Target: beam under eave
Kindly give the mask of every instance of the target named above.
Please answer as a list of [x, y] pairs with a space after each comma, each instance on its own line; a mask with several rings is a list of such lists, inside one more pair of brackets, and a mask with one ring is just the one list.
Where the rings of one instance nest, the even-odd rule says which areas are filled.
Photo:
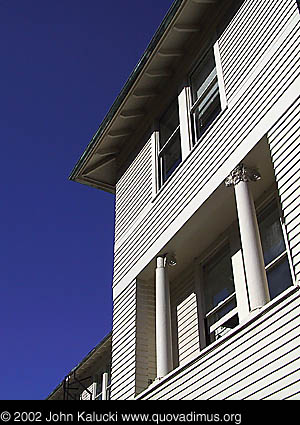
[[146, 71], [145, 75], [151, 78], [166, 77], [170, 77], [171, 75], [170, 71], [168, 70], [159, 69], [157, 70], [152, 70]]
[[127, 136], [131, 134], [132, 132], [132, 130], [130, 129], [121, 129], [123, 130], [111, 131], [109, 132], [107, 136], [111, 138], [118, 138]]
[[142, 110], [124, 110], [120, 113], [120, 117], [124, 119], [127, 119], [141, 117], [145, 115], [145, 112]]
[[116, 156], [114, 155], [108, 155], [105, 157], [98, 161], [93, 165], [84, 170], [83, 174], [81, 174], [85, 177], [89, 175], [91, 173], [104, 166], [105, 165], [107, 165], [112, 162], [116, 159]]
[[134, 97], [139, 98], [144, 98], [153, 97], [157, 96], [158, 93], [153, 90], [148, 90], [144, 89], [146, 90], [136, 90], [133, 94]]
[[164, 57], [179, 57], [183, 56], [184, 52], [182, 50], [160, 49], [162, 50], [158, 51], [158, 55]]
[[200, 4], [213, 4], [217, 3], [217, 0], [191, 0], [195, 3]]
[[185, 24], [176, 24], [173, 28], [175, 31], [180, 32], [185, 32], [189, 33], [198, 32], [200, 31], [200, 27], [195, 25]]

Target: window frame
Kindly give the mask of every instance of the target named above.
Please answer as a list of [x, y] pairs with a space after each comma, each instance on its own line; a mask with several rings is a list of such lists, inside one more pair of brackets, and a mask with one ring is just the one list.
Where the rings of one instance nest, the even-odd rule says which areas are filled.
[[[153, 200], [159, 192], [165, 185], [185, 160], [199, 141], [219, 116], [221, 112], [227, 108], [227, 100], [219, 47], [218, 40], [213, 43], [210, 43], [210, 47], [202, 51], [197, 60], [182, 80], [182, 84], [178, 86], [178, 92], [175, 98], [168, 105], [158, 119], [154, 121], [153, 126], [152, 139], [153, 177], [152, 188]], [[192, 93], [191, 76], [203, 60], [210, 50], [212, 50], [215, 66], [215, 74], [214, 79], [217, 83], [218, 93], [220, 100], [220, 110], [198, 140], [196, 141], [191, 110], [197, 107], [192, 101]], [[160, 138], [159, 123], [164, 114], [175, 99], [177, 99], [179, 124], [162, 148], [160, 148]], [[172, 141], [172, 138], [179, 133], [181, 156], [180, 161], [169, 176], [164, 179], [162, 168], [162, 155], [164, 148], [165, 150]], [[197, 104], [201, 101], [197, 99]]]
[[[282, 262], [284, 261], [284, 258], [286, 258], [291, 276], [292, 285], [296, 285], [296, 281], [293, 268], [291, 255], [286, 230], [284, 223], [280, 200], [276, 189], [273, 184], [272, 188], [264, 196], [258, 200], [257, 205], [255, 209], [257, 218], [258, 226], [259, 224], [259, 216], [263, 214], [266, 209], [268, 209], [273, 202], [276, 203], [279, 221], [283, 237], [284, 244], [285, 246], [285, 250], [272, 260], [269, 263], [265, 264], [265, 268], [266, 274], [273, 269]], [[270, 293], [270, 285], [267, 274], [268, 288]], [[275, 299], [282, 293], [278, 293], [273, 299], [272, 297], [271, 300]], [[260, 239], [261, 237], [261, 232], [259, 229], [260, 233]]]
[[[234, 245], [233, 241], [236, 242], [236, 237], [235, 226], [232, 225], [224, 231], [205, 251], [201, 256], [195, 260], [195, 278], [196, 288], [198, 295], [198, 308], [199, 326], [200, 346], [201, 350], [222, 338], [222, 335], [214, 340], [209, 341], [210, 334], [219, 328], [225, 323], [236, 315], [240, 324], [242, 318], [240, 312], [239, 303], [237, 294], [238, 290], [236, 282], [235, 267], [233, 260], [234, 250]], [[229, 249], [233, 276], [234, 292], [227, 297], [211, 310], [206, 313], [205, 298], [205, 285], [204, 266], [219, 252], [227, 246]], [[209, 332], [206, 324], [207, 322], [207, 318], [223, 307], [233, 299], [236, 301], [236, 306], [209, 327]]]
[[[160, 119], [156, 121], [156, 131], [154, 131], [153, 142], [154, 140], [155, 148], [154, 147], [156, 166], [155, 164], [156, 183], [154, 186], [156, 187], [156, 191], [159, 191], [172, 176], [173, 174], [183, 161], [182, 153], [181, 132], [181, 126], [179, 109], [180, 107], [178, 94], [168, 105], [160, 116]], [[161, 138], [160, 125], [161, 120], [167, 112], [168, 110], [175, 102], [177, 103], [178, 113], [178, 124], [175, 128], [171, 134], [164, 143], [162, 147], [160, 147]], [[165, 151], [169, 148], [172, 143], [177, 136], [179, 136], [179, 140], [180, 154], [179, 162], [171, 172], [169, 176], [165, 176], [163, 161], [164, 161], [163, 155]]]
[[[217, 41], [206, 50], [205, 50], [190, 71], [188, 75], [189, 93], [189, 112], [188, 110], [191, 130], [191, 145], [194, 146], [199, 142], [218, 117], [223, 110], [227, 108], [227, 103], [225, 86], [221, 61], [221, 59], [218, 41]], [[215, 98], [219, 97], [219, 110], [213, 118], [204, 128], [202, 132], [198, 138], [194, 115], [198, 107], [214, 85], [217, 82], [217, 95], [213, 99], [212, 104]], [[212, 53], [215, 67], [208, 77], [214, 72], [212, 79], [202, 93], [200, 97], [193, 101], [193, 97], [192, 76], [201, 65], [209, 53]], [[207, 100], [205, 104], [209, 104]]]

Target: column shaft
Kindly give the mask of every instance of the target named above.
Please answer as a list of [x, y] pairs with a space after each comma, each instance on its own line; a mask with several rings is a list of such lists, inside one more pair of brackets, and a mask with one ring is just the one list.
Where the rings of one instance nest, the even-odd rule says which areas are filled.
[[172, 370], [173, 366], [172, 344], [171, 329], [171, 315], [170, 298], [169, 283], [167, 274], [167, 270], [164, 257], [157, 257], [156, 280], [156, 342], [157, 364], [157, 378], [161, 378], [167, 374]]
[[235, 185], [235, 192], [238, 216], [241, 239], [248, 290], [251, 311], [261, 307], [271, 300], [270, 299], [262, 249], [256, 214], [253, 201], [248, 182], [245, 181], [241, 181]]

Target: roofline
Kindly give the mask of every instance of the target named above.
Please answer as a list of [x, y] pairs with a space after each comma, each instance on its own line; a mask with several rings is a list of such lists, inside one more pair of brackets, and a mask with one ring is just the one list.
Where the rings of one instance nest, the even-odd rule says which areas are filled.
[[[92, 356], [94, 352], [109, 340], [112, 336], [112, 331], [104, 337], [94, 348], [90, 350], [90, 351], [77, 366], [76, 366], [65, 376], [68, 376], [77, 370]], [[46, 400], [47, 400], [57, 392], [63, 384], [65, 378], [64, 378], [51, 393], [47, 396]]]
[[86, 157], [90, 154], [98, 140], [112, 120], [112, 119], [136, 81], [139, 76], [142, 72], [149, 58], [157, 46], [170, 22], [173, 18], [182, 4], [186, 0], [175, 0], [171, 6], [157, 30], [151, 40], [148, 46], [126, 82], [121, 91], [112, 105], [99, 127], [97, 131], [89, 143], [87, 147], [76, 164], [69, 176], [69, 180], [75, 181]]

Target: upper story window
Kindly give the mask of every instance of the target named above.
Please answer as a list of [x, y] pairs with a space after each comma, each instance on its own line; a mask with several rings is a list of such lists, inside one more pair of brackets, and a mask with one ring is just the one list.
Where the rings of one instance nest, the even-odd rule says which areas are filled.
[[218, 79], [214, 55], [213, 49], [211, 49], [205, 56], [190, 76], [191, 92], [192, 101], [191, 114], [192, 127], [194, 135], [194, 143], [198, 140], [206, 130], [219, 113], [221, 110], [221, 106], [218, 83]]
[[157, 163], [154, 168], [154, 193], [160, 188], [172, 174], [178, 166], [188, 155], [192, 146], [205, 132], [217, 116], [221, 110], [225, 109], [226, 105], [226, 99], [219, 52], [218, 43], [214, 43], [216, 44], [207, 52], [198, 65], [189, 76], [189, 81], [188, 86], [184, 86], [176, 98], [169, 106], [159, 121], [159, 138], [153, 137], [155, 148]]
[[159, 144], [158, 148], [159, 172], [159, 186], [161, 187], [174, 171], [181, 162], [182, 158], [181, 153], [180, 126], [179, 121], [179, 114], [178, 99], [176, 98], [171, 104], [160, 120], [159, 125]]
[[262, 245], [267, 276], [269, 286], [270, 298], [274, 298], [290, 286], [292, 285], [292, 280], [283, 233], [276, 200], [274, 200], [265, 208], [264, 208], [258, 216], [258, 220]]

